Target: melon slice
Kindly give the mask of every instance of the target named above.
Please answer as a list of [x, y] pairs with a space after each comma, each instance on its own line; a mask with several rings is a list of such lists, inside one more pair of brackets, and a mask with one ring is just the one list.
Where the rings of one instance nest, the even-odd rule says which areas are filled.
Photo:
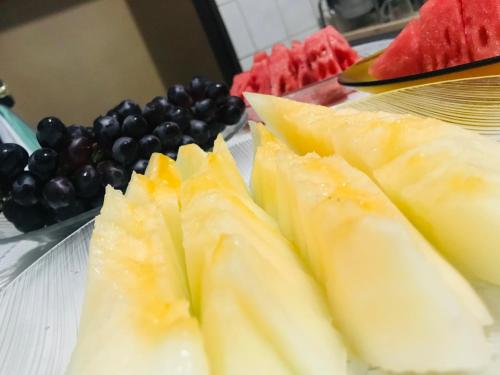
[[325, 300], [318, 286], [306, 272], [290, 245], [282, 236], [275, 222], [251, 200], [249, 194], [233, 184], [224, 183], [235, 168], [234, 161], [227, 158], [226, 149], [221, 147], [207, 156], [208, 164], [184, 181], [181, 190], [182, 224], [188, 274], [196, 313], [200, 316], [214, 372], [221, 375], [230, 374], [346, 374], [346, 352], [331, 324]]
[[[491, 317], [479, 298], [465, 280], [439, 256], [370, 179], [337, 157], [323, 158], [310, 154], [304, 157], [290, 156], [290, 152], [270, 138], [259, 136], [268, 140], [257, 149], [255, 167], [270, 185], [258, 184], [259, 196], [267, 196], [269, 187], [278, 191], [269, 193], [286, 199], [286, 217], [291, 216], [293, 235], [289, 237], [301, 250], [317, 277], [325, 287], [332, 312], [339, 328], [361, 358], [372, 365], [393, 371], [446, 371], [481, 368], [488, 360], [487, 342], [482, 327], [492, 322]], [[283, 216], [277, 215], [277, 219], [281, 226]], [[276, 165], [274, 170], [268, 167], [273, 161]], [[261, 126], [257, 131], [266, 132]], [[270, 152], [264, 152], [270, 146]], [[274, 151], [275, 157], [269, 155]]]
[[462, 6], [462, 13], [465, 26], [465, 34], [467, 43], [473, 60], [478, 60], [493, 57], [500, 55], [500, 2], [496, 0], [461, 0]]
[[[467, 275], [500, 285], [500, 231], [495, 230], [500, 222], [500, 149], [497, 143], [475, 133], [434, 120], [423, 120], [410, 116], [365, 112], [338, 112], [327, 108], [295, 102], [284, 99], [253, 94], [246, 96], [261, 118], [284, 137], [292, 147], [302, 153], [315, 151], [324, 155], [337, 153], [372, 177], [410, 219], [433, 243], [448, 260]], [[411, 179], [402, 178], [409, 175]]]
[[[128, 198], [108, 187], [101, 214], [96, 220], [90, 248], [89, 270], [86, 294], [82, 313], [77, 344], [66, 372], [67, 375], [98, 375], [121, 374], [128, 375], [145, 373], [153, 375], [176, 374], [208, 375], [210, 372], [198, 323], [191, 315], [189, 299], [176, 263], [176, 251], [163, 215], [153, 199], [143, 202], [141, 196], [147, 196], [141, 193], [133, 193]], [[130, 184], [137, 184], [139, 180], [135, 178]]]
[[279, 43], [273, 46], [272, 52], [269, 61], [269, 67], [271, 83], [271, 92], [273, 95], [280, 96], [298, 89], [298, 85], [296, 77], [296, 73], [294, 65], [293, 65], [289, 51], [283, 44]]
[[[497, 164], [500, 160], [500, 149], [496, 153], [488, 153], [486, 141], [483, 149], [469, 146], [467, 142], [461, 143], [448, 140], [443, 140], [430, 143], [403, 154], [393, 161], [374, 171], [375, 178], [381, 186], [401, 207], [419, 228], [443, 253], [451, 261], [464, 273], [500, 285], [500, 258], [498, 226], [500, 219], [500, 168]], [[470, 143], [475, 142], [471, 136]]]
[[387, 79], [394, 78], [421, 73], [423, 69], [420, 34], [420, 26], [417, 20], [411, 20], [398, 36], [374, 62], [370, 68], [370, 74], [378, 79]]
[[467, 63], [471, 60], [469, 54], [468, 48], [465, 36], [465, 30], [462, 18], [460, 0], [430, 0], [420, 9], [420, 36], [420, 48], [422, 55], [424, 71], [431, 71], [453, 66]]

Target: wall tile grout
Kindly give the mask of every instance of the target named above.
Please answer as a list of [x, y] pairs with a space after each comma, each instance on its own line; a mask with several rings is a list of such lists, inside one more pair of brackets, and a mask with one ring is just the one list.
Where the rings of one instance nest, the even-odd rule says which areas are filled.
[[243, 22], [247, 33], [252, 43], [254, 50], [255, 51], [250, 54], [256, 53], [255, 52], [257, 48], [257, 45], [255, 41], [251, 32], [250, 31], [251, 29], [246, 19], [245, 13], [244, 13], [238, 0], [234, 0], [239, 11], [242, 16]]

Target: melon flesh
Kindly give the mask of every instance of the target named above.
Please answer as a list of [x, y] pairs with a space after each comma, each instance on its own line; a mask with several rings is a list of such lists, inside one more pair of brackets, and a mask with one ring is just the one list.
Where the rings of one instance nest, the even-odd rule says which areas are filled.
[[[322, 107], [250, 93], [247, 98], [261, 118], [272, 128], [282, 135], [293, 148], [302, 153], [315, 151], [324, 155], [336, 153], [373, 178], [408, 217], [449, 261], [469, 276], [500, 285], [500, 231], [496, 230], [500, 221], [500, 147], [497, 143], [475, 133], [434, 120], [423, 120], [410, 116], [365, 112], [340, 112]], [[408, 181], [402, 176], [411, 176]]]
[[[176, 259], [176, 251], [168, 227], [153, 199], [143, 202], [140, 197], [145, 195], [137, 192], [126, 198], [119, 192], [108, 188], [101, 214], [96, 220], [90, 247], [89, 270], [86, 294], [81, 318], [77, 344], [66, 372], [67, 375], [151, 374], [206, 375], [210, 372], [198, 323], [189, 313], [189, 298]], [[138, 180], [133, 179], [131, 184], [136, 184]]]
[[457, 65], [464, 64], [470, 61], [463, 20], [462, 20], [460, 0], [449, 0], [441, 1], [429, 1], [420, 9], [420, 45], [423, 61], [423, 67], [424, 71], [431, 71]]
[[370, 74], [379, 79], [386, 79], [395, 78], [408, 75], [413, 75], [423, 72], [423, 66], [420, 36], [420, 26], [417, 20], [411, 20], [398, 36], [374, 62], [370, 68]]
[[[345, 349], [331, 323], [325, 299], [319, 287], [307, 273], [289, 244], [282, 236], [275, 222], [252, 201], [247, 191], [241, 189], [236, 183], [227, 183], [237, 171], [233, 160], [228, 158], [227, 149], [220, 144], [207, 158], [208, 164], [195, 171], [183, 181], [181, 190], [182, 224], [188, 274], [195, 310], [200, 317], [208, 351], [214, 373], [222, 375], [259, 374], [340, 374], [346, 374], [346, 356]], [[180, 155], [187, 156], [181, 149]]]
[[[273, 159], [265, 159], [261, 154], [268, 147], [277, 151], [276, 141], [271, 140], [257, 148], [255, 167], [270, 185], [254, 184], [260, 197], [267, 195], [269, 189], [278, 189], [269, 193], [287, 201], [280, 209], [286, 209], [286, 215], [277, 215], [276, 219], [282, 224], [282, 217], [292, 217], [290, 238], [301, 251], [317, 278], [325, 287], [335, 322], [357, 354], [371, 365], [394, 371], [447, 371], [480, 368], [488, 361], [487, 343], [482, 326], [492, 322], [489, 314], [479, 298], [465, 280], [439, 256], [370, 179], [337, 157], [323, 158], [310, 154], [302, 157], [290, 156], [290, 152], [281, 146]], [[268, 167], [274, 161], [274, 169]]]
[[468, 46], [473, 60], [478, 60], [493, 57], [500, 55], [500, 2], [496, 0], [461, 0], [463, 16], [465, 27], [465, 34]]

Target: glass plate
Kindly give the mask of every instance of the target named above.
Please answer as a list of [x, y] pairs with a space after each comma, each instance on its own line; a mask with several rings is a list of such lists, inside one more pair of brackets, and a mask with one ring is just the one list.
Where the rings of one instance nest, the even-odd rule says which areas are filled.
[[[0, 212], [0, 290], [25, 269], [52, 247], [75, 230], [91, 220], [99, 213], [99, 208], [82, 213], [79, 215], [69, 219], [38, 230], [26, 233], [20, 233]], [[247, 122], [248, 115], [245, 113], [236, 124], [227, 126], [222, 133], [226, 141], [230, 140]]]
[[[39, 259], [0, 292], [0, 375], [62, 375], [69, 359], [76, 340], [80, 311], [84, 296], [88, 248], [94, 222], [90, 222], [71, 235]], [[500, 288], [476, 283], [476, 289], [486, 302], [496, 319], [496, 324], [490, 328], [489, 335], [494, 356], [489, 368], [481, 372], [471, 373], [455, 373], [447, 375], [500, 375]], [[245, 136], [231, 146], [231, 151], [245, 180], [249, 181], [253, 157], [253, 148], [250, 136]], [[388, 373], [368, 366], [352, 359], [349, 363], [349, 375], [388, 375]]]
[[355, 88], [357, 90], [372, 93], [380, 93], [403, 88], [426, 84], [460, 79], [491, 76], [499, 74], [500, 70], [500, 56], [490, 58], [438, 70], [395, 78], [378, 80], [369, 74], [369, 69], [378, 56], [384, 52], [382, 50], [359, 61], [340, 74], [339, 78], [339, 82], [344, 85]]

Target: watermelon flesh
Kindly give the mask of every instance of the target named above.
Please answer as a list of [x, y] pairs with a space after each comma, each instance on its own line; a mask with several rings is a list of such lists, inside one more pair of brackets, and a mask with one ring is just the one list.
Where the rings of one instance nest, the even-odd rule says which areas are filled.
[[403, 30], [395, 40], [389, 46], [381, 56], [374, 61], [370, 68], [370, 74], [379, 79], [395, 78], [401, 76], [418, 74], [423, 71], [422, 56], [421, 56], [419, 32], [420, 26], [416, 20], [412, 20]]
[[342, 70], [334, 55], [329, 44], [328, 39], [324, 33], [316, 33], [306, 38], [304, 45], [304, 49], [307, 56], [308, 62], [311, 68], [320, 79], [325, 79], [337, 74]]
[[294, 64], [297, 77], [297, 81], [299, 88], [306, 86], [319, 80], [319, 79], [315, 71], [311, 70], [306, 57], [304, 49], [302, 43], [293, 40], [290, 53], [291, 55], [292, 63]]
[[289, 50], [281, 43], [274, 45], [270, 56], [265, 52], [258, 52], [254, 54], [252, 68], [248, 71], [234, 76], [230, 94], [241, 97], [244, 91], [270, 94], [281, 96], [318, 81], [334, 76], [351, 65], [358, 60], [358, 55], [351, 47], [345, 38], [337, 31], [333, 27], [329, 26], [308, 37], [304, 43], [293, 41]]
[[246, 71], [241, 73], [234, 76], [233, 79], [233, 83], [230, 90], [230, 95], [233, 96], [241, 96], [244, 91], [250, 91], [249, 83], [250, 79], [250, 71]]
[[331, 26], [326, 26], [322, 31], [325, 35], [328, 41], [330, 48], [332, 51], [342, 70], [344, 70], [356, 62], [359, 58], [359, 57], [355, 50], [351, 48], [351, 47], [345, 38], [335, 29]]
[[429, 1], [420, 9], [420, 45], [423, 61], [423, 71], [431, 71], [457, 65], [464, 64], [470, 61], [468, 49], [465, 37], [465, 30], [462, 18], [460, 0], [440, 0], [438, 1]]
[[370, 69], [370, 74], [378, 79], [386, 79], [399, 77], [442, 69], [500, 55], [500, 0], [428, 0], [420, 11], [420, 17], [409, 23], [406, 27], [384, 52], [375, 60]]
[[264, 59], [253, 64], [253, 65], [250, 71], [249, 87], [251, 92], [265, 93], [270, 94], [271, 92], [271, 84], [269, 70], [269, 66], [268, 59]]
[[496, 0], [462, 0], [462, 11], [465, 27], [465, 35], [471, 56], [473, 60], [478, 60], [492, 57], [500, 55], [500, 1]]
[[271, 86], [271, 91], [272, 95], [279, 96], [298, 89], [298, 83], [297, 81], [295, 67], [293, 63], [288, 49], [283, 44], [279, 43], [274, 45], [272, 51], [269, 62], [269, 67]]
[[262, 51], [258, 51], [260, 52], [256, 52], [253, 57], [253, 62], [254, 64], [257, 63], [270, 60], [269, 59], [269, 57], [266, 52]]

